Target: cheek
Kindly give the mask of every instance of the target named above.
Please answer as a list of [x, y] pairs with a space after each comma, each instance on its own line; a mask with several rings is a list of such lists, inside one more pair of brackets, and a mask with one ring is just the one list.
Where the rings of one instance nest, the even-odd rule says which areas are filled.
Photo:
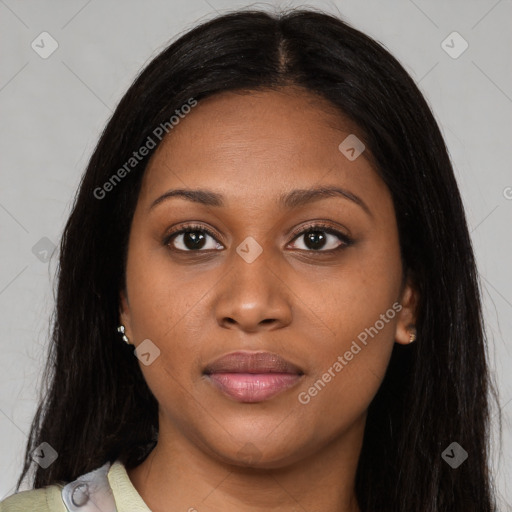
[[[166, 400], [166, 396], [174, 396], [183, 378], [184, 368], [189, 368], [194, 354], [192, 342], [187, 350], [183, 350], [179, 329], [184, 317], [193, 308], [194, 297], [187, 293], [179, 293], [182, 287], [165, 262], [165, 250], [144, 238], [137, 230], [133, 229], [130, 244], [126, 278], [129, 301], [131, 336], [131, 341], [137, 345], [148, 338], [157, 347], [159, 354], [150, 365], [139, 363], [145, 379], [158, 401]], [[159, 396], [162, 389], [165, 396]]]
[[[342, 309], [338, 309], [339, 315], [331, 319], [334, 333], [322, 338], [317, 338], [316, 346], [311, 358], [308, 378], [297, 394], [298, 407], [304, 408], [304, 413], [313, 424], [313, 429], [324, 436], [347, 429], [358, 418], [364, 414], [378, 390], [385, 375], [393, 347], [397, 312], [392, 306], [393, 293], [382, 294], [381, 300], [335, 301], [337, 306], [342, 303]], [[400, 308], [399, 304], [395, 302], [395, 308]]]
[[394, 344], [395, 328], [401, 306], [398, 302], [402, 273], [397, 237], [374, 237], [368, 242], [364, 242], [346, 258], [339, 271], [324, 280], [322, 287], [313, 289], [308, 281], [302, 280], [304, 296], [314, 297], [315, 313], [328, 328], [324, 330], [327, 335], [317, 338], [316, 349], [311, 358], [311, 373], [302, 390], [303, 394], [298, 400], [306, 407], [311, 407], [311, 417], [322, 416], [322, 411], [329, 410], [329, 420], [323, 425], [339, 425], [362, 414], [367, 408], [383, 380]]
[[148, 386], [160, 405], [160, 410], [177, 423], [190, 421], [199, 411], [194, 412], [192, 396], [193, 380], [199, 370], [199, 360], [201, 344], [201, 334], [194, 330], [196, 325], [203, 325], [205, 322], [196, 322], [199, 311], [197, 305], [204, 293], [200, 294], [199, 285], [194, 291], [169, 274], [169, 267], [161, 266], [157, 261], [153, 261], [151, 266], [140, 266], [132, 272], [131, 307], [131, 322], [136, 344], [148, 338], [159, 348], [159, 356], [149, 365], [139, 364], [145, 380]]
[[171, 259], [167, 248], [153, 240], [134, 224], [130, 245], [127, 266], [127, 287], [130, 300], [130, 311], [131, 323], [136, 339], [143, 339], [148, 338], [157, 340], [162, 344], [172, 343], [174, 332], [188, 315], [194, 315], [194, 309], [208, 288], [208, 283], [204, 278], [204, 272], [200, 280], [192, 269], [183, 269], [178, 266], [171, 264]]
[[[316, 270], [316, 274], [312, 278], [311, 273], [297, 272], [293, 278], [294, 284], [294, 291], [310, 309], [318, 320], [316, 324], [323, 325], [328, 336], [325, 341], [332, 349], [341, 350], [361, 333], [378, 322], [379, 337], [383, 339], [393, 339], [396, 310], [391, 307], [399, 299], [402, 276], [402, 270], [398, 242], [394, 236], [383, 236], [369, 237], [354, 247], [347, 249], [340, 264], [335, 268], [326, 267]], [[381, 315], [386, 315], [382, 320]]]

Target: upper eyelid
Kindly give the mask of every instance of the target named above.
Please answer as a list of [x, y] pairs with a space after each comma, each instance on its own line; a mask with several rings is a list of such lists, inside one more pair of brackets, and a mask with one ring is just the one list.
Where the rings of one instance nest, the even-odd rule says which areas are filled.
[[214, 230], [201, 226], [192, 224], [190, 225], [185, 225], [174, 231], [173, 231], [165, 237], [169, 239], [177, 235], [182, 234], [186, 232], [201, 231], [205, 232], [209, 235], [217, 239], [217, 236]]
[[299, 236], [310, 231], [319, 230], [317, 231], [322, 231], [322, 230], [331, 234], [338, 234], [347, 238], [351, 236], [342, 232], [338, 229], [327, 223], [321, 221], [317, 221], [292, 231], [291, 236], [295, 237]]

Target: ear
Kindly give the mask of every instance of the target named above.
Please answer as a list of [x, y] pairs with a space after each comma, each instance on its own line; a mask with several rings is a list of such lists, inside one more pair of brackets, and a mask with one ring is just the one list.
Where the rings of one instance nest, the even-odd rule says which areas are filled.
[[411, 334], [416, 332], [417, 309], [419, 301], [419, 293], [411, 278], [409, 276], [401, 294], [399, 301], [402, 307], [398, 314], [398, 319], [395, 332], [395, 341], [400, 344], [406, 345], [410, 343]]
[[125, 333], [130, 340], [131, 333], [131, 319], [129, 303], [127, 297], [125, 290], [120, 290], [120, 308], [119, 312], [120, 324], [125, 325]]

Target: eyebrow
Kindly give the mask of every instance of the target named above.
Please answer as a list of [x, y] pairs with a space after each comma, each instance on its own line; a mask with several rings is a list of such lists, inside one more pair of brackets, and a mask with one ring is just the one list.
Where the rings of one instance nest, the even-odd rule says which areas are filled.
[[[329, 197], [340, 197], [351, 201], [360, 206], [369, 216], [374, 217], [366, 203], [358, 196], [345, 189], [338, 187], [324, 187], [326, 186], [307, 189], [297, 189], [279, 196], [278, 202], [285, 207], [291, 209], [299, 207]], [[158, 205], [171, 198], [176, 197], [181, 198], [210, 207], [223, 207], [225, 204], [223, 195], [209, 190], [201, 189], [174, 189], [166, 192], [153, 201], [147, 210], [151, 210]]]

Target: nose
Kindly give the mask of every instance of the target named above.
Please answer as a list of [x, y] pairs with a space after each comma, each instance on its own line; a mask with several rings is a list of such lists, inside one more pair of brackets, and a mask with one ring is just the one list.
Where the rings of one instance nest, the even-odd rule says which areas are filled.
[[215, 304], [217, 323], [224, 328], [237, 328], [246, 332], [269, 331], [284, 327], [290, 324], [292, 317], [291, 292], [282, 269], [277, 268], [276, 263], [272, 264], [264, 250], [257, 259], [249, 263], [236, 253], [232, 254], [229, 273], [219, 284], [217, 300]]

